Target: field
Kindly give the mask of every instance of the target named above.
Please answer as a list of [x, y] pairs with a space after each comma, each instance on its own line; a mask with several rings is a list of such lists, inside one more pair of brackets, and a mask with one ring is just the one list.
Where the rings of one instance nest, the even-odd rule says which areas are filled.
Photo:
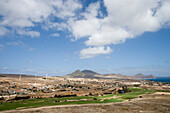
[[119, 102], [123, 102], [124, 100], [131, 99], [138, 97], [140, 95], [152, 93], [156, 92], [153, 90], [144, 89], [138, 88], [131, 88], [130, 87], [129, 92], [122, 94], [111, 94], [97, 97], [91, 96], [76, 97], [72, 97], [54, 98], [36, 99], [31, 99], [19, 101], [13, 102], [9, 102], [0, 104], [0, 111], [16, 109], [20, 109], [33, 108], [44, 106], [64, 105], [79, 104], [83, 104], [100, 103], [104, 103]]

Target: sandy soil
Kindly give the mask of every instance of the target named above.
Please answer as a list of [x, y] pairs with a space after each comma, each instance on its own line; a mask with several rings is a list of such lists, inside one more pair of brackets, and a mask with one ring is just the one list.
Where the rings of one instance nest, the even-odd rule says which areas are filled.
[[158, 93], [150, 94], [141, 96], [140, 98], [133, 99], [129, 101], [129, 100], [125, 102], [112, 103], [98, 104], [94, 104], [76, 105], [69, 105], [51, 106], [45, 107], [35, 108], [20, 110], [15, 110], [0, 112], [1, 113], [170, 113], [170, 93], [166, 93], [160, 92]]

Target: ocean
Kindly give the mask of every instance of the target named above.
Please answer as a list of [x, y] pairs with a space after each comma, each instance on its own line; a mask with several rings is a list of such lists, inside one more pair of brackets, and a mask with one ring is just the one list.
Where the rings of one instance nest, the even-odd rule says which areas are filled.
[[164, 77], [158, 77], [155, 79], [146, 79], [149, 80], [159, 82], [163, 82], [170, 83], [170, 78]]

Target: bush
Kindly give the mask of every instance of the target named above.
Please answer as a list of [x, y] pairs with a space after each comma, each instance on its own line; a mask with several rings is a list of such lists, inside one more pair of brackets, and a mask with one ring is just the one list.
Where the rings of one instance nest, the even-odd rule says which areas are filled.
[[97, 98], [93, 98], [93, 100], [97, 100]]

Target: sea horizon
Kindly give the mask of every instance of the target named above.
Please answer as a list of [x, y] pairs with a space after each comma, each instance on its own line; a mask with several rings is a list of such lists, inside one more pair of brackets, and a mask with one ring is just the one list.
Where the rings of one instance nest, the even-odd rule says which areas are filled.
[[168, 77], [158, 77], [154, 79], [147, 79], [147, 80], [159, 82], [170, 83], [170, 78]]

